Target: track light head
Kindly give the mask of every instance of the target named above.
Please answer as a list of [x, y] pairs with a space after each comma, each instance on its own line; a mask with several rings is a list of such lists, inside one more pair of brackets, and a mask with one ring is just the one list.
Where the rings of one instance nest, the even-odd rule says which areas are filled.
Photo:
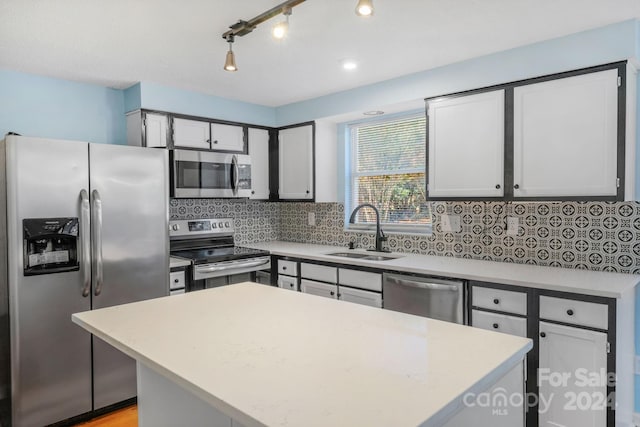
[[359, 0], [357, 5], [356, 8], [356, 15], [361, 16], [365, 17], [373, 15], [374, 10], [373, 7], [372, 0]]

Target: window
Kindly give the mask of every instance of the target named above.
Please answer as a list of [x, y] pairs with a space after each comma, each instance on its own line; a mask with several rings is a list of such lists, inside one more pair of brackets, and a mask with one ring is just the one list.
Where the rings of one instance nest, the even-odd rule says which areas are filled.
[[[349, 126], [349, 148], [348, 173], [346, 197], [346, 216], [347, 222], [353, 208], [362, 203], [369, 203], [377, 207], [386, 230], [412, 232], [430, 232], [431, 214], [426, 199], [426, 156], [425, 152], [426, 140], [426, 122], [424, 114], [414, 114], [390, 120], [360, 123]], [[362, 209], [358, 212], [355, 227], [350, 224], [350, 228], [370, 228], [375, 222], [375, 214], [372, 209]]]

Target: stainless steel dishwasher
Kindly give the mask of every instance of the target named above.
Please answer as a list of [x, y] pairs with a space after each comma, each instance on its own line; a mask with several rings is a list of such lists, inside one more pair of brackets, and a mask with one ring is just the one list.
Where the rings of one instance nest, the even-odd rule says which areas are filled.
[[387, 309], [461, 324], [465, 323], [465, 310], [464, 281], [430, 278], [406, 275], [388, 274], [384, 273], [383, 278], [383, 308]]

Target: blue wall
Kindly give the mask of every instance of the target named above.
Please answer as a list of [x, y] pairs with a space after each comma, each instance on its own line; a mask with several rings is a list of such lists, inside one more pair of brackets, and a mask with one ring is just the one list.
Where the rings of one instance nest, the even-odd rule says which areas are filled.
[[638, 51], [637, 20], [630, 20], [619, 23], [559, 38], [480, 57], [421, 72], [312, 99], [278, 107], [276, 121], [278, 126], [302, 122], [357, 111], [364, 111], [404, 102], [533, 77], [565, 71], [637, 57]]
[[124, 97], [122, 91], [89, 84], [80, 83], [4, 70], [0, 70], [0, 140], [8, 132], [12, 131], [27, 136], [63, 139], [69, 139], [100, 143], [125, 144], [126, 140], [124, 116]]
[[200, 93], [182, 90], [148, 82], [141, 82], [140, 87], [140, 104], [142, 108], [151, 109], [224, 120], [235, 121], [258, 125], [275, 126], [275, 108], [217, 97]]

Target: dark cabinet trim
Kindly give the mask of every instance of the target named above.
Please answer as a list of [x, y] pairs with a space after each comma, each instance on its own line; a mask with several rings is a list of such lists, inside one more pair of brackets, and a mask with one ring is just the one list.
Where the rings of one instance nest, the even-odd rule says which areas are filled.
[[[499, 90], [505, 90], [504, 179], [504, 197], [431, 197], [428, 190], [429, 182], [429, 176], [428, 169], [426, 174], [427, 196], [427, 201], [623, 201], [625, 190], [625, 148], [626, 126], [626, 60], [612, 63], [590, 67], [495, 85], [438, 96], [425, 98], [426, 108], [426, 139], [427, 169], [429, 157], [429, 102], [435, 100], [450, 99]], [[621, 83], [618, 87], [617, 148], [617, 177], [619, 181], [616, 196], [577, 196], [537, 197], [515, 197], [513, 193], [514, 179], [513, 163], [514, 141], [514, 128], [513, 124], [514, 106], [514, 89], [518, 87], [608, 70], [617, 69], [619, 78]]]

